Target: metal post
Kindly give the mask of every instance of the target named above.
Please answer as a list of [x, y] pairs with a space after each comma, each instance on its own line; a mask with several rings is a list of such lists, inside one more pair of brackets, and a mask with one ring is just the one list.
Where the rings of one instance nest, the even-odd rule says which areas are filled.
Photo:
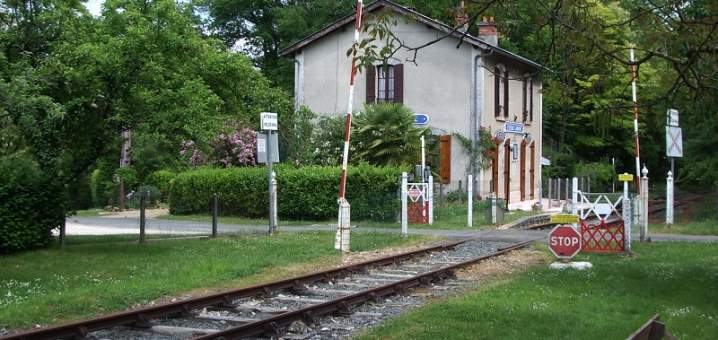
[[467, 184], [468, 204], [468, 219], [467, 223], [468, 227], [473, 227], [473, 177], [470, 173], [468, 176]]
[[624, 187], [626, 190], [624, 193], [624, 199], [622, 204], [623, 208], [623, 216], [624, 224], [625, 242], [624, 246], [626, 253], [631, 254], [632, 226], [632, 210], [631, 201], [628, 197], [627, 189], [628, 185], [628, 181], [624, 181]]
[[552, 178], [549, 178], [548, 181], [548, 208], [550, 209], [552, 206], [552, 196], [553, 190], [552, 185], [553, 187]]
[[667, 196], [666, 201], [666, 224], [670, 226], [674, 223], [674, 183], [673, 174], [669, 170], [667, 180], [667, 188], [666, 192]]
[[212, 213], [212, 238], [216, 238], [217, 236], [218, 224], [218, 194], [214, 192], [213, 196]]
[[648, 222], [649, 218], [648, 213], [648, 176], [648, 171], [644, 164], [642, 172], [643, 177], [641, 177], [640, 183], [641, 195], [641, 209], [642, 219], [641, 217], [642, 224], [640, 238], [642, 242], [648, 240]]
[[276, 225], [274, 219], [274, 207], [272, 187], [272, 176], [273, 172], [272, 163], [272, 136], [273, 132], [271, 130], [267, 132], [267, 153], [268, 175], [268, 182], [269, 216], [269, 224], [268, 233], [271, 235], [275, 231]]
[[591, 178], [590, 175], [587, 179], [587, 189], [586, 191], [590, 193], [591, 191]]
[[434, 220], [433, 212], [434, 204], [434, 185], [433, 176], [429, 174], [428, 183], [428, 220], [430, 225], [432, 225]]
[[146, 200], [147, 198], [144, 193], [139, 193], [140, 195], [140, 238], [139, 243], [144, 244], [146, 239], [145, 228], [146, 227], [145, 210]]
[[562, 193], [561, 186], [561, 178], [559, 178], [556, 180], [557, 186], [556, 192], [558, 201], [559, 208], [561, 205], [561, 191]]
[[565, 181], [565, 200], [568, 201], [570, 196], [569, 195], [569, 182], [570, 184], [569, 178], [566, 178]]
[[425, 154], [425, 138], [423, 135], [420, 137], [421, 149], [421, 171], [422, 181], [423, 183], [423, 178], [425, 174], [426, 161]]
[[405, 236], [408, 234], [408, 191], [407, 193], [408, 187], [408, 176], [406, 172], [402, 172], [401, 193], [401, 227], [402, 235]]
[[277, 232], [278, 228], [278, 211], [277, 204], [278, 206], [277, 187], [276, 172], [272, 171], [270, 179], [271, 186], [272, 200], [272, 208], [273, 217], [272, 215], [273, 225], [273, 232]]

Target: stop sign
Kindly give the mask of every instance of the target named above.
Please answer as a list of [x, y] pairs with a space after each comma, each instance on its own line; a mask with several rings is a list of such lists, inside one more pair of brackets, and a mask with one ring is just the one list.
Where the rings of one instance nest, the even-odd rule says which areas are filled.
[[559, 225], [552, 229], [548, 237], [549, 248], [556, 257], [560, 258], [569, 259], [576, 255], [581, 249], [581, 236], [571, 225]]

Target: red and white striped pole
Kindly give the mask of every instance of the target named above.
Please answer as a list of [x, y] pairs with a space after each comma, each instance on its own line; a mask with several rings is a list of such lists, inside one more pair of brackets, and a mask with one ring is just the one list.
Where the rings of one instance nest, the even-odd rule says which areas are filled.
[[[355, 82], [357, 70], [355, 61], [352, 58], [351, 66], [347, 109], [345, 119], [345, 126], [343, 158], [340, 178], [338, 226], [335, 244], [335, 248], [343, 252], [349, 252], [350, 228], [350, 214], [349, 205], [346, 199], [346, 182], [348, 163], [351, 128]], [[357, 0], [356, 7], [355, 29], [354, 34], [353, 45], [359, 42], [362, 18], [363, 4], [363, 0]]]
[[637, 193], [640, 193], [640, 180], [641, 176], [640, 159], [640, 144], [638, 126], [638, 115], [637, 92], [637, 68], [635, 64], [633, 64], [635, 61], [634, 49], [632, 47], [630, 50], [630, 55], [632, 78], [632, 95], [633, 103], [634, 125], [635, 147], [635, 165], [636, 177]]

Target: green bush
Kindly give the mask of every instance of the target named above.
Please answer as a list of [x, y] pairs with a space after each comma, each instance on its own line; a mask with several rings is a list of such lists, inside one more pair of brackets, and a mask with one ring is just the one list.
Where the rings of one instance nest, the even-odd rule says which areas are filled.
[[10, 253], [49, 245], [52, 239], [51, 231], [61, 225], [64, 219], [63, 206], [65, 202], [62, 187], [52, 176], [44, 172], [33, 161], [18, 155], [0, 158], [0, 211], [0, 253]]
[[166, 170], [159, 170], [154, 172], [153, 172], [146, 178], [145, 183], [146, 185], [150, 185], [158, 188], [161, 193], [162, 199], [165, 202], [169, 196], [172, 181], [176, 176], [173, 172]]
[[145, 185], [137, 188], [132, 194], [125, 202], [127, 208], [134, 209], [140, 209], [140, 200], [141, 196], [144, 196], [146, 200], [146, 208], [153, 208], [158, 207], [158, 204], [162, 197], [160, 190], [156, 187], [151, 185]]
[[[220, 213], [246, 217], [266, 217], [268, 209], [267, 181], [267, 173], [265, 168], [235, 168], [223, 169], [202, 168], [179, 174], [174, 180], [170, 196], [170, 210], [172, 214], [210, 213], [210, 201], [214, 192], [219, 194]], [[340, 169], [336, 167], [325, 167], [315, 166], [296, 168], [285, 166], [278, 166], [276, 170], [278, 185], [278, 211], [280, 218], [297, 219], [323, 220], [337, 218], [337, 200]], [[347, 198], [351, 205], [351, 215], [353, 220], [392, 220], [399, 207], [397, 191], [401, 172], [407, 170], [397, 167], [376, 167], [363, 164], [350, 168], [347, 184]]]

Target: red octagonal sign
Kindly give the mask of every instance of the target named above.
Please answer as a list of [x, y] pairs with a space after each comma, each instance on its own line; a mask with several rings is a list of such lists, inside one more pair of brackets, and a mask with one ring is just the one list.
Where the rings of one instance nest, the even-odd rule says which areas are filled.
[[548, 243], [550, 249], [556, 257], [560, 258], [569, 259], [575, 256], [581, 249], [581, 236], [571, 225], [559, 225], [552, 229], [548, 237]]

